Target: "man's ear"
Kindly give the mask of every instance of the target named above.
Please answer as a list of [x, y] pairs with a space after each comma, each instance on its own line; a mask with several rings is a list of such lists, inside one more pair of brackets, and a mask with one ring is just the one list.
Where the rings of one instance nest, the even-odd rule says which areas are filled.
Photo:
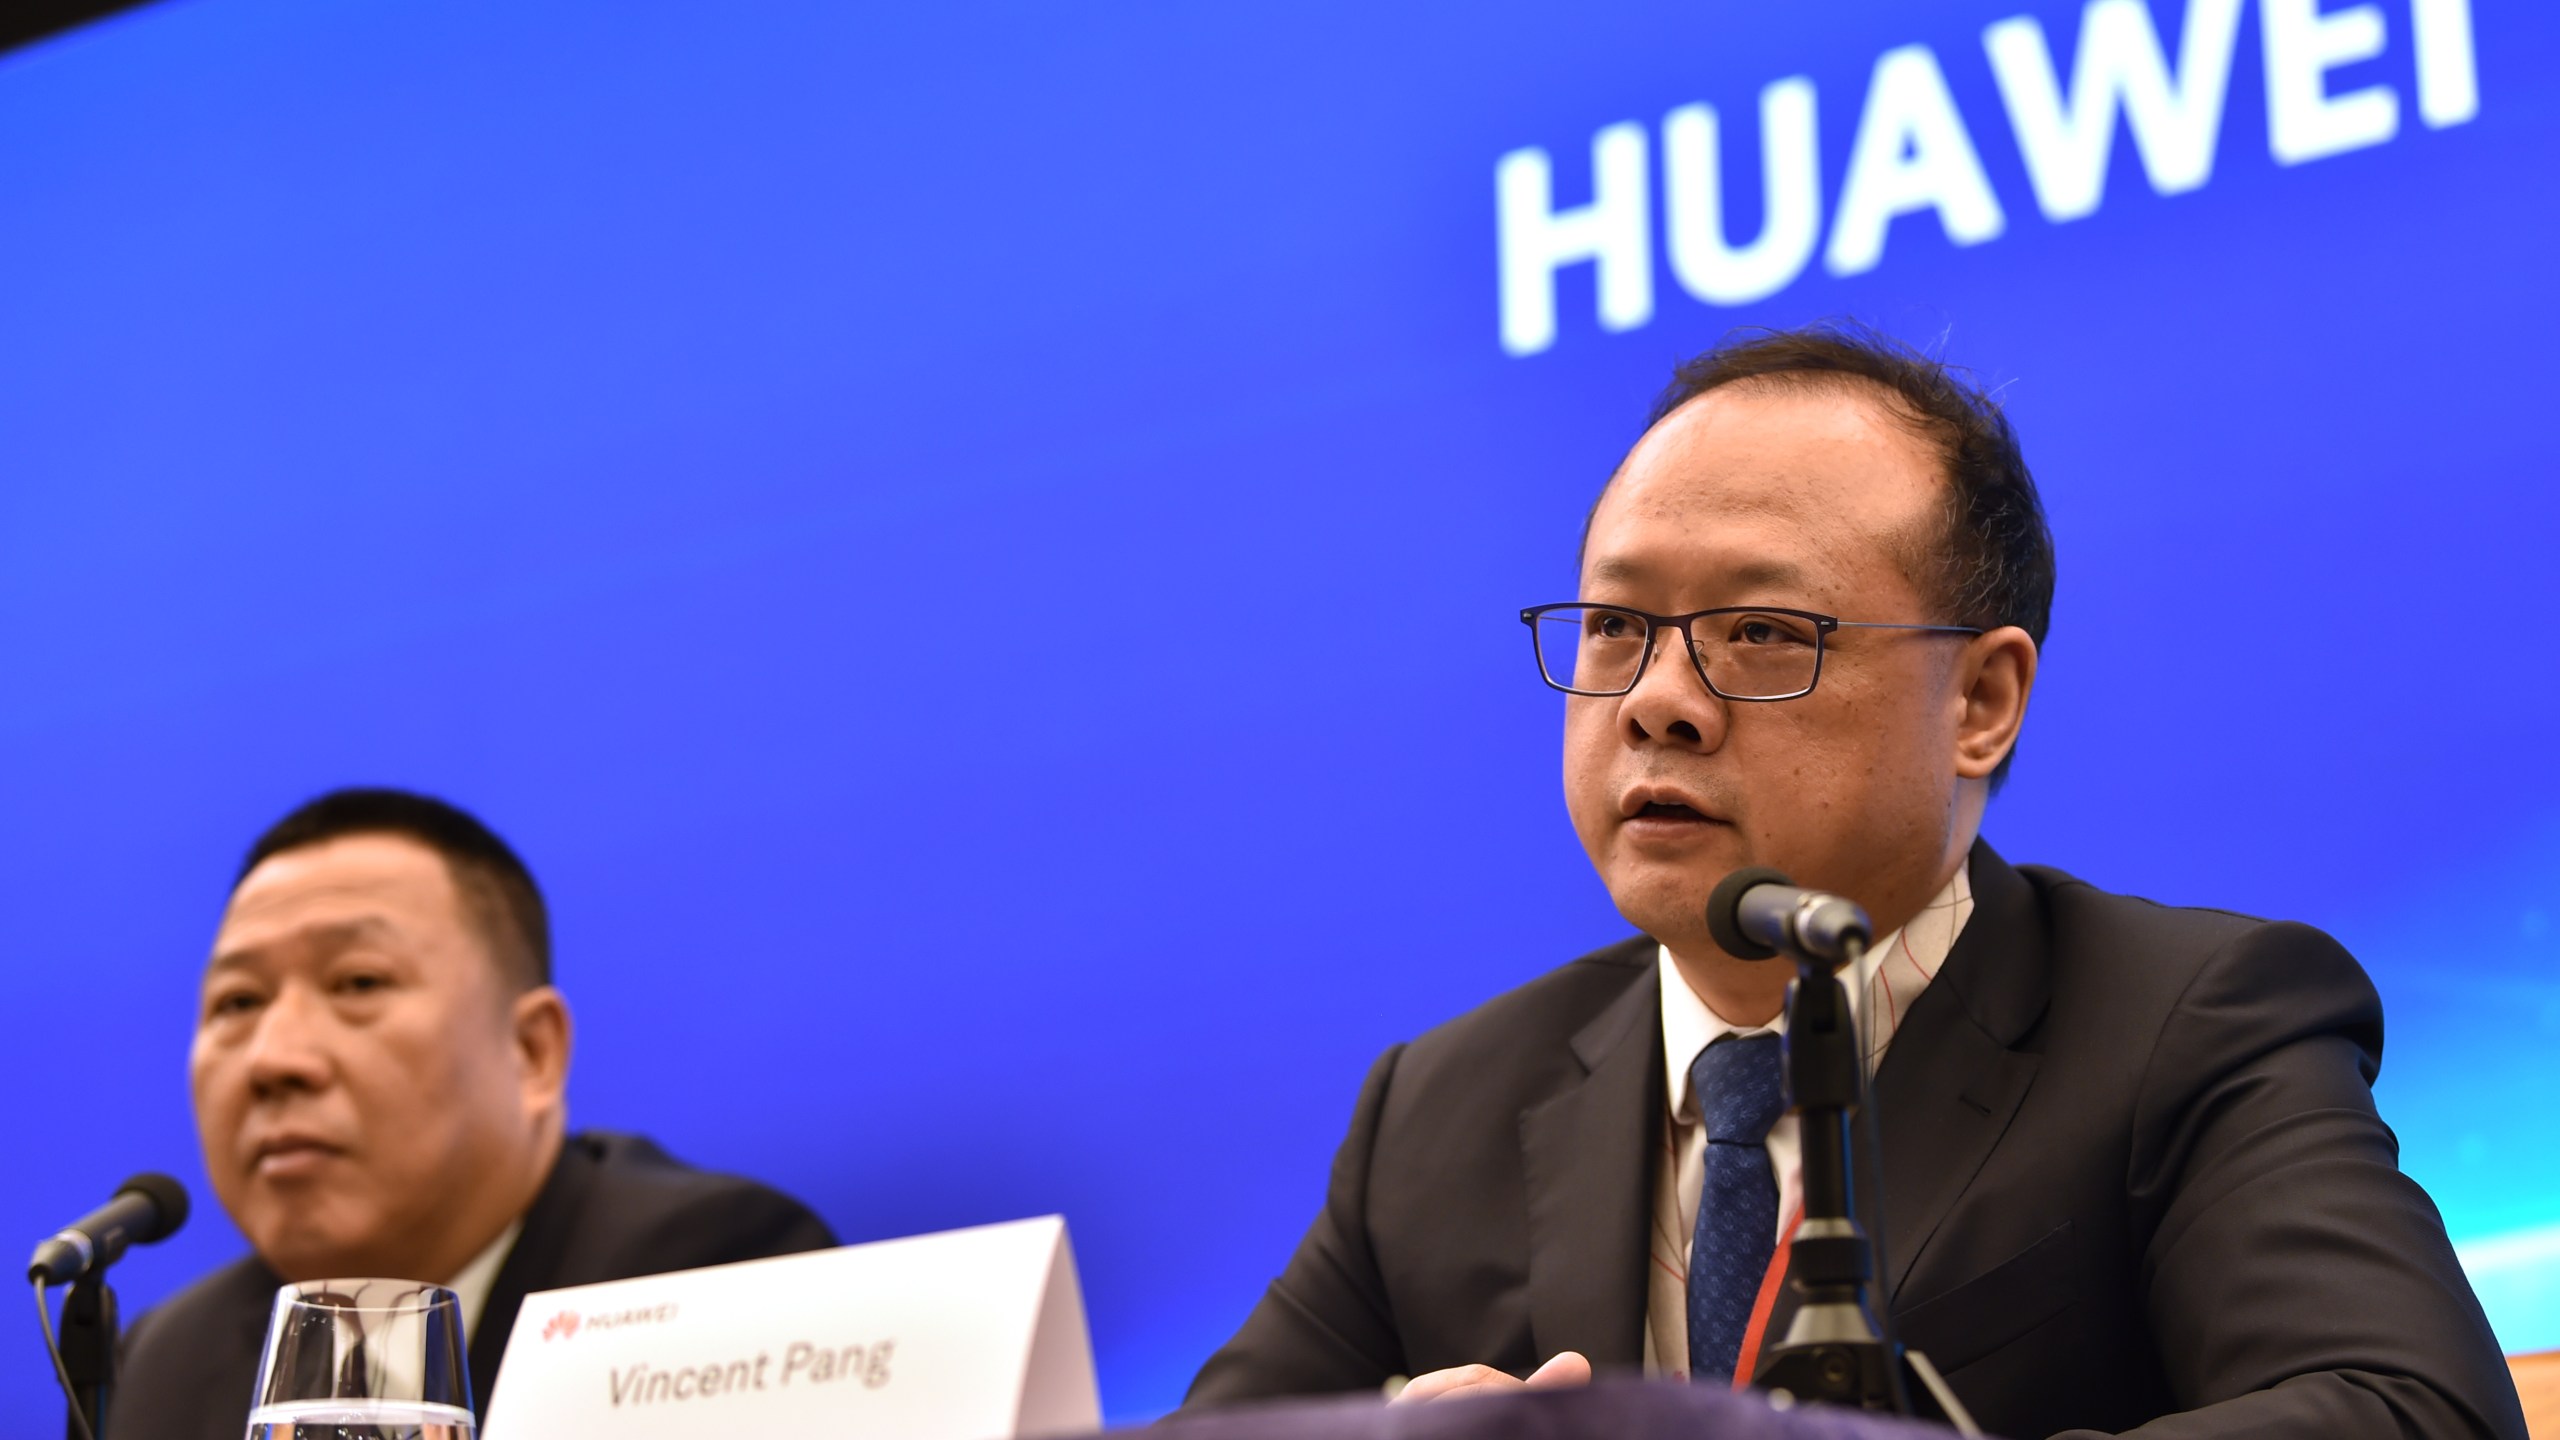
[[2004, 625], [1975, 638], [1967, 646], [1957, 675], [1961, 707], [1954, 757], [1957, 775], [1967, 779], [1987, 779], [2013, 748], [2022, 727], [2040, 656], [2035, 642], [2022, 628]]
[[565, 1091], [572, 1041], [572, 1024], [565, 998], [557, 989], [545, 985], [521, 994], [512, 1005], [512, 1035], [521, 1069], [524, 1100], [530, 1113], [561, 1109], [565, 1103]]

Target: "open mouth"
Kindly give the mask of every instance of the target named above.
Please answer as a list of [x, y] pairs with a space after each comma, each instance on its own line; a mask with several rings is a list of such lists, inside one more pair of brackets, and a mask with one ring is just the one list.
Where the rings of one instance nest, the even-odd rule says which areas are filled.
[[1655, 801], [1643, 805], [1632, 818], [1674, 821], [1702, 822], [1707, 818], [1688, 805], [1676, 802]]

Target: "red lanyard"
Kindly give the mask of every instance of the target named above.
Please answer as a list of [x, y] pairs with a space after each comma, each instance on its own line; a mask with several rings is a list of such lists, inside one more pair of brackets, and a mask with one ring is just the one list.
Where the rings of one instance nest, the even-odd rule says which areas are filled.
[[1737, 1358], [1732, 1381], [1734, 1390], [1748, 1389], [1754, 1373], [1776, 1299], [1784, 1284], [1794, 1236], [1803, 1216], [1800, 1205], [1790, 1216], [1776, 1247], [1757, 1295]]

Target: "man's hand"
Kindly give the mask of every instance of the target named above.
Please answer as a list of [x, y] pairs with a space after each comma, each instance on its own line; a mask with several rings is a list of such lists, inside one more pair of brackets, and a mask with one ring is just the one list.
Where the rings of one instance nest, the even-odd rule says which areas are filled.
[[1589, 1361], [1577, 1352], [1565, 1351], [1554, 1356], [1524, 1380], [1484, 1365], [1469, 1365], [1431, 1372], [1414, 1378], [1395, 1396], [1393, 1403], [1421, 1402], [1489, 1394], [1519, 1389], [1572, 1387], [1589, 1383], [1592, 1373]]

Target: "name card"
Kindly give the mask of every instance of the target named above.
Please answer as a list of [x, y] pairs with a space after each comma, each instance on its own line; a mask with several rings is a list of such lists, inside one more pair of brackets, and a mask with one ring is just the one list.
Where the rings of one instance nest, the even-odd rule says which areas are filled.
[[528, 1295], [513, 1327], [488, 1409], [482, 1440], [690, 1440], [753, 1433], [936, 1440], [983, 1440], [1090, 1432], [1100, 1428], [1098, 1397], [1078, 1281], [1062, 1217], [1055, 1216]]

